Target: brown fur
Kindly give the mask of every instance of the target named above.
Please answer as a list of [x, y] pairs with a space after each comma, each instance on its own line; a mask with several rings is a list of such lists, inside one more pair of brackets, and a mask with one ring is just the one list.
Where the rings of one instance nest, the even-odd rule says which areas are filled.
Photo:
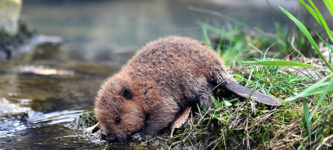
[[[162, 38], [149, 43], [144, 47], [122, 68], [120, 72], [107, 79], [99, 91], [95, 104], [95, 111], [98, 119], [105, 133], [116, 137], [116, 139], [122, 141], [126, 140], [134, 133], [139, 131], [144, 136], [148, 135], [152, 136], [157, 134], [160, 130], [169, 126], [174, 120], [176, 115], [185, 107], [195, 103], [199, 103], [201, 107], [213, 105], [210, 97], [213, 88], [217, 85], [224, 85], [233, 80], [227, 75], [220, 58], [213, 50], [192, 39], [183, 37], [172, 36], [170, 37]], [[116, 125], [116, 117], [120, 117], [120, 123]], [[127, 92], [124, 97], [124, 88], [126, 88], [131, 92]]]

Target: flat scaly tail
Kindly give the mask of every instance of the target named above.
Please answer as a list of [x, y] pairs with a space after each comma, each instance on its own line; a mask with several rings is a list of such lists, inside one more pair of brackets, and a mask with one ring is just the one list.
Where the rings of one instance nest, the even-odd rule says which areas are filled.
[[260, 102], [267, 105], [276, 106], [280, 106], [281, 104], [281, 102], [277, 99], [274, 97], [260, 93], [261, 92], [254, 92], [251, 96], [251, 91], [250, 89], [243, 86], [237, 83], [232, 81], [224, 87], [227, 87], [225, 88], [240, 96], [245, 98], [249, 98], [253, 99], [258, 102]]

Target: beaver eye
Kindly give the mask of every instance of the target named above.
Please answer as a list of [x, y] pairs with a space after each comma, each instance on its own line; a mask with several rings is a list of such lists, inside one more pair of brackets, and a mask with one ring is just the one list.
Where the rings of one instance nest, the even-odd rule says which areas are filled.
[[132, 95], [131, 91], [127, 88], [123, 88], [121, 94], [123, 97], [129, 100], [130, 99], [132, 99]]
[[116, 117], [115, 119], [115, 123], [117, 126], [120, 122], [122, 120], [118, 117]]

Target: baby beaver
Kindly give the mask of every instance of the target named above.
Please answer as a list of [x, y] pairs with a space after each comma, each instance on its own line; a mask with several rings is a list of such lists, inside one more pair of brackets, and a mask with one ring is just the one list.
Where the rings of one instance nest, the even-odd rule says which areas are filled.
[[[228, 90], [242, 97], [249, 98], [251, 90], [238, 84], [231, 78], [227, 74], [220, 57], [211, 49], [203, 45], [198, 41], [184, 37], [172, 36], [170, 37], [162, 38], [149, 43], [138, 52], [127, 64], [123, 66], [120, 72], [114, 75], [105, 81], [98, 93], [95, 103], [95, 112], [100, 125], [110, 141], [124, 141], [128, 140], [136, 133], [144, 137], [156, 135], [158, 132], [167, 127], [176, 119], [176, 115], [180, 113], [186, 107], [197, 103], [202, 107], [211, 107], [213, 103], [210, 97], [214, 88], [218, 86]], [[281, 105], [279, 101], [273, 97], [262, 94], [263, 93], [255, 92], [250, 96], [257, 101], [269, 105], [276, 106]]]

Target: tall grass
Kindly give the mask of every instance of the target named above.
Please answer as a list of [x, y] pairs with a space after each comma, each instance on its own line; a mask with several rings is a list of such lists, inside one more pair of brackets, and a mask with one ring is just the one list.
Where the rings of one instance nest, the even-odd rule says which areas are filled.
[[[333, 71], [331, 57], [329, 55], [329, 59], [325, 58], [318, 45], [314, 38], [304, 24], [289, 12], [283, 8], [280, 8], [283, 13], [290, 19], [295, 23], [298, 28], [305, 36], [315, 52], [319, 55], [320, 59], [325, 63], [324, 68], [330, 71], [331, 73], [311, 86], [307, 88], [302, 92], [285, 100], [289, 102], [297, 100], [303, 100], [303, 106], [304, 120], [307, 130], [308, 142], [305, 144], [310, 147], [315, 143], [319, 141], [323, 141], [327, 135], [332, 133], [325, 133], [324, 127], [327, 127], [327, 123], [333, 124], [332, 122], [328, 122], [328, 117], [333, 107], [332, 93], [333, 89]], [[322, 38], [326, 35], [321, 34], [317, 34], [321, 41], [328, 47], [331, 52], [333, 52], [332, 47], [328, 43], [333, 43], [333, 39], [332, 32], [326, 22], [324, 18], [312, 0], [308, 0], [308, 4], [303, 0], [298, 0], [308, 11], [311, 14], [324, 30], [326, 32], [327, 42]], [[248, 64], [265, 65], [288, 66], [310, 67], [314, 67], [307, 64], [304, 64], [291, 61], [256, 61], [252, 62], [244, 62]], [[333, 0], [324, 0], [324, 2], [333, 17]], [[312, 100], [305, 99], [304, 97], [308, 97], [312, 95]], [[309, 108], [312, 104], [314, 107]], [[316, 128], [312, 127], [316, 126]]]
[[[298, 0], [314, 18], [325, 32], [321, 33], [312, 34], [302, 22], [289, 12], [283, 8], [279, 8], [296, 26], [300, 30], [291, 38], [293, 39], [288, 38], [288, 31], [277, 24], [276, 27], [276, 33], [268, 36], [263, 32], [259, 31], [255, 38], [251, 39], [251, 35], [242, 33], [244, 24], [235, 27], [230, 30], [227, 28], [216, 28], [204, 23], [201, 23], [204, 35], [205, 44], [209, 45], [217, 50], [228, 66], [231, 60], [238, 60], [230, 64], [240, 64], [240, 63], [252, 65], [275, 66], [281, 67], [284, 66], [314, 68], [315, 72], [323, 71], [330, 72], [326, 76], [312, 84], [308, 84], [302, 87], [297, 87], [302, 90], [299, 92], [294, 92], [296, 95], [290, 97], [285, 100], [285, 104], [289, 104], [292, 102], [302, 102], [303, 116], [304, 125], [307, 129], [306, 137], [308, 138], [307, 142], [300, 144], [304, 147], [308, 147], [315, 146], [320, 147], [325, 138], [327, 139], [332, 133], [331, 129], [326, 130], [327, 127], [333, 126], [333, 124], [328, 117], [332, 114], [333, 104], [333, 78], [332, 57], [329, 53], [328, 59], [324, 56], [319, 46], [319, 43], [323, 43], [333, 54], [333, 47], [328, 43], [333, 43], [333, 37], [332, 32], [326, 20], [312, 0], [305, 1], [303, 0]], [[284, 55], [292, 55], [292, 49], [298, 53], [300, 53], [297, 49], [311, 49], [317, 54], [324, 65], [322, 66], [303, 63], [292, 60], [285, 61], [283, 60], [270, 59], [267, 57], [267, 51], [274, 47], [283, 55], [275, 58], [285, 58]], [[251, 56], [251, 49], [257, 50], [260, 54], [264, 56], [261, 60], [253, 61], [244, 61], [254, 57]], [[208, 31], [219, 34], [218, 41], [216, 45], [215, 45], [209, 40]], [[324, 3], [332, 16], [333, 16], [333, 0], [323, 0]], [[264, 52], [259, 49], [266, 48]], [[299, 40], [296, 42], [292, 42], [295, 40]], [[309, 72], [308, 76], [312, 76]], [[311, 78], [314, 80], [315, 76]]]
[[[304, 35], [299, 32], [293, 32], [295, 29], [280, 25], [279, 23], [275, 23], [275, 33], [267, 33], [256, 27], [254, 28], [250, 27], [245, 24], [239, 24], [233, 25], [230, 23], [225, 24], [223, 27], [217, 27], [210, 24], [206, 22], [200, 22], [198, 23], [201, 27], [203, 36], [202, 42], [205, 44], [216, 50], [222, 58], [227, 66], [232, 66], [241, 64], [243, 61], [259, 57], [258, 52], [260, 53], [259, 49], [265, 49], [266, 56], [271, 57], [280, 58], [284, 59], [289, 56], [298, 57], [300, 54], [299, 50], [294, 50], [295, 48], [302, 49], [302, 52], [306, 55], [312, 55], [313, 53], [308, 51], [307, 47], [311, 46], [309, 43], [305, 42], [306, 38]], [[299, 37], [296, 39], [295, 37]]]
[[[222, 58], [228, 66], [237, 64], [241, 61], [245, 60], [248, 58], [253, 57], [253, 54], [249, 53], [248, 52], [246, 56], [244, 52], [245, 51], [249, 48], [248, 47], [247, 43], [252, 39], [250, 39], [251, 37], [247, 35], [243, 32], [243, 26], [241, 25], [232, 26], [231, 24], [227, 24], [222, 28], [215, 27], [207, 23], [203, 22], [201, 22], [197, 23], [201, 26], [203, 35], [203, 40], [204, 44], [209, 46], [217, 51], [217, 52]], [[213, 36], [210, 36], [210, 33], [213, 33]]]
[[[238, 21], [230, 20], [239, 24], [233, 26], [229, 24], [221, 28], [213, 26], [207, 23], [199, 22], [201, 26], [203, 34], [203, 42], [217, 51], [228, 66], [239, 64], [260, 65], [236, 71], [235, 79], [243, 85], [267, 94], [269, 93], [281, 99], [285, 99], [281, 107], [271, 110], [264, 106], [260, 105], [254, 107], [252, 103], [246, 103], [236, 98], [225, 98], [223, 93], [219, 97], [219, 92], [213, 100], [215, 107], [208, 110], [199, 112], [200, 117], [199, 120], [193, 119], [191, 123], [178, 133], [178, 137], [182, 140], [175, 143], [187, 143], [195, 147], [201, 143], [208, 142], [207, 147], [212, 148], [226, 149], [231, 148], [227, 146], [249, 149], [253, 147], [276, 148], [320, 148], [323, 144], [329, 140], [333, 143], [333, 133], [332, 124], [333, 118], [328, 118], [332, 116], [333, 100], [333, 79], [332, 56], [326, 58], [323, 54], [318, 43], [323, 43], [332, 52], [332, 33], [326, 21], [319, 10], [311, 0], [307, 3], [303, 0], [298, 0], [308, 11], [325, 31], [324, 33], [315, 33], [310, 32], [305, 25], [289, 12], [281, 7], [282, 12], [295, 23], [298, 30], [292, 33], [293, 29], [288, 29], [276, 23], [276, 31], [272, 34], [264, 32], [257, 28], [251, 29]], [[319, 64], [310, 64], [299, 61], [299, 58], [303, 58], [304, 49], [308, 50], [318, 55], [323, 65]], [[333, 4], [332, 0], [325, 0], [323, 1], [333, 17]], [[297, 75], [295, 70], [291, 71], [286, 68], [288, 67], [299, 68], [305, 70], [304, 76]], [[209, 134], [213, 125], [219, 132], [215, 135]], [[319, 72], [323, 72], [328, 73], [322, 78], [318, 76]], [[261, 57], [255, 61], [246, 61], [246, 60]], [[218, 12], [212, 12], [213, 15], [219, 15]], [[292, 60], [285, 61], [286, 57]], [[271, 51], [276, 51], [272, 55]], [[186, 139], [182, 139], [183, 135]]]

